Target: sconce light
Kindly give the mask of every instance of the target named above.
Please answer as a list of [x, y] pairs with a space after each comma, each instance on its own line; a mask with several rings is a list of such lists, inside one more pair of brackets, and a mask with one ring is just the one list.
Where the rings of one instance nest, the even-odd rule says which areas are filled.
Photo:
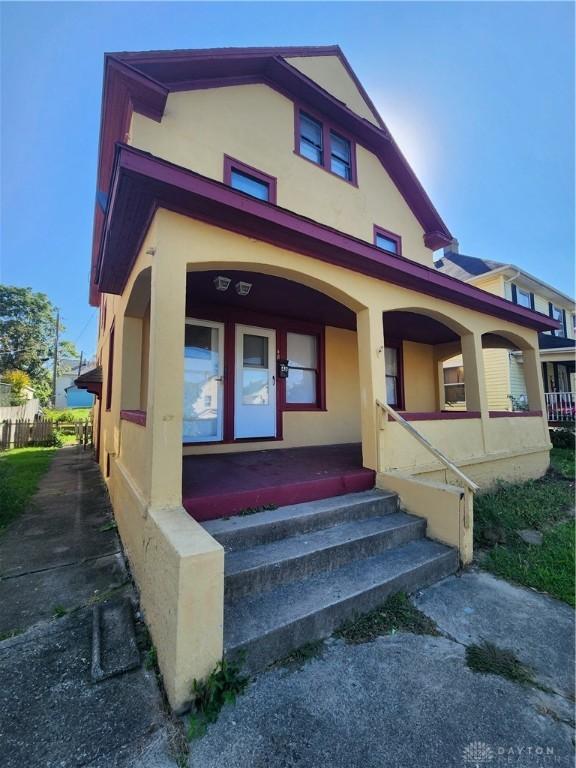
[[227, 277], [218, 275], [220, 276], [215, 277], [213, 281], [214, 287], [219, 291], [225, 291], [230, 287], [231, 279]]
[[235, 284], [235, 288], [238, 295], [243, 296], [247, 296], [252, 288], [252, 284], [250, 283], [240, 281]]

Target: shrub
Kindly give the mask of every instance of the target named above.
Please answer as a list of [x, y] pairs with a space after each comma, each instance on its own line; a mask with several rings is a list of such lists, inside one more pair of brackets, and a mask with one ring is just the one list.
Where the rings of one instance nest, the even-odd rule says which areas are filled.
[[568, 428], [550, 429], [550, 437], [552, 444], [555, 448], [575, 448], [575, 435], [573, 430]]

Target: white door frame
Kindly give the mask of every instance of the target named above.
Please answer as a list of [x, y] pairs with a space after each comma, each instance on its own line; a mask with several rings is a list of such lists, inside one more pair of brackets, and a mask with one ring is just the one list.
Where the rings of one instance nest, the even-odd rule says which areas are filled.
[[218, 368], [216, 377], [217, 387], [216, 391], [217, 401], [216, 405], [217, 421], [216, 435], [212, 436], [207, 436], [199, 435], [195, 437], [193, 436], [185, 435], [185, 442], [197, 443], [212, 442], [219, 442], [223, 440], [224, 408], [224, 388], [223, 384], [224, 376], [224, 344], [225, 324], [221, 322], [203, 320], [187, 317], [184, 322], [188, 325], [202, 326], [219, 330], [218, 339]]
[[[234, 439], [253, 439], [277, 437], [277, 397], [276, 374], [276, 329], [236, 324], [235, 333], [235, 369], [234, 414]], [[267, 371], [267, 400], [265, 404], [244, 402], [243, 391], [244, 374], [245, 368], [243, 358], [243, 338], [245, 334], [268, 338], [268, 369], [258, 368], [251, 369], [255, 371]]]

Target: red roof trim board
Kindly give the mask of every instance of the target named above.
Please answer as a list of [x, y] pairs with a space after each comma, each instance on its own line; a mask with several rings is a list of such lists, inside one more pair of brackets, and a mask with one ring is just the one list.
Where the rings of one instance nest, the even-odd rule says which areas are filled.
[[[377, 155], [423, 228], [426, 247], [437, 249], [451, 241], [452, 236], [388, 131], [338, 46], [323, 47], [277, 48], [241, 48], [106, 54], [105, 61], [97, 192], [100, 196], [108, 194], [113, 164], [114, 143], [125, 141], [133, 110], [159, 122], [162, 118], [169, 91], [253, 82], [265, 83], [288, 97], [322, 113], [329, 120], [354, 137], [356, 141]], [[376, 125], [352, 111], [343, 103], [287, 62], [284, 57], [337, 55], [358, 87], [377, 121]], [[90, 301], [96, 307], [98, 302], [98, 289], [94, 282], [94, 268], [100, 241], [103, 220], [101, 208], [98, 202], [96, 206], [93, 243], [93, 263]]]
[[549, 330], [557, 327], [557, 323], [549, 317], [520, 306], [426, 266], [381, 250], [371, 244], [267, 202], [246, 196], [224, 184], [125, 145], [118, 145], [113, 178], [112, 193], [109, 200], [96, 273], [100, 291], [120, 294], [123, 290], [152, 217], [159, 206], [199, 220], [358, 272], [537, 330]]

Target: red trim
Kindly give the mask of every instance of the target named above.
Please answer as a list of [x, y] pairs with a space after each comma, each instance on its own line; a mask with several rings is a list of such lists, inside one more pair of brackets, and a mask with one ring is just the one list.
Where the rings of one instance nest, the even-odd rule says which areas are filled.
[[145, 427], [146, 425], [147, 412], [142, 410], [120, 410], [120, 416], [121, 420], [122, 420], [137, 424]]
[[395, 406], [397, 410], [402, 410], [405, 406], [404, 375], [403, 343], [403, 340], [393, 339], [387, 339], [385, 333], [385, 347], [395, 348], [397, 351], [397, 361], [398, 371], [397, 382], [398, 390], [397, 392], [398, 402]]
[[225, 184], [232, 187], [231, 176], [233, 169], [264, 183], [268, 186], [269, 192], [269, 197], [268, 202], [276, 205], [277, 199], [277, 178], [255, 168], [225, 154], [224, 157], [224, 174], [223, 179]]
[[489, 418], [497, 418], [520, 417], [541, 417], [543, 414], [541, 410], [534, 410], [530, 411], [489, 411]]
[[507, 300], [418, 263], [383, 251], [368, 243], [266, 202], [248, 197], [225, 185], [131, 147], [118, 145], [113, 197], [107, 213], [99, 270], [100, 291], [120, 294], [123, 290], [149, 223], [157, 207], [161, 206], [242, 234], [358, 272], [538, 330], [556, 328], [556, 323], [546, 316], [512, 304]]
[[[474, 411], [452, 411], [429, 412], [403, 412], [399, 411], [400, 415], [407, 421], [422, 421], [445, 420], [478, 419], [481, 417], [480, 412]], [[388, 421], [394, 421], [393, 417], [389, 415], [388, 417]]]
[[[294, 106], [294, 153], [301, 158], [341, 180], [358, 188], [356, 154], [356, 142], [351, 134], [330, 123], [326, 117], [315, 110], [295, 101]], [[319, 123], [322, 129], [322, 163], [316, 163], [300, 153], [300, 115], [302, 111]], [[351, 178], [347, 179], [331, 170], [331, 142], [330, 135], [332, 131], [350, 143], [350, 168]]]
[[[212, 88], [229, 83], [230, 77], [237, 82], [263, 82], [292, 99], [296, 97], [311, 108], [316, 107], [342, 131], [346, 131], [377, 155], [423, 228], [426, 246], [435, 249], [451, 243], [451, 235], [426, 193], [386, 128], [379, 115], [339, 48], [334, 46], [314, 48], [268, 48], [220, 49], [106, 54], [102, 99], [97, 191], [105, 195], [109, 192], [115, 142], [124, 141], [133, 111], [140, 112], [158, 121], [162, 120], [168, 92], [185, 88], [202, 87]], [[374, 115], [380, 127], [361, 117], [293, 66], [283, 60], [282, 56], [315, 56], [336, 54], [350, 73]], [[104, 217], [101, 207], [96, 203], [93, 236], [90, 301], [95, 307], [98, 303], [98, 289], [95, 273]]]
[[396, 243], [397, 247], [396, 256], [402, 256], [402, 239], [400, 235], [391, 232], [375, 224], [374, 223], [373, 230], [373, 241], [375, 246], [386, 252], [391, 253], [395, 253], [384, 249], [377, 245], [377, 236], [381, 235], [392, 240]]
[[113, 373], [114, 361], [114, 350], [115, 328], [115, 324], [113, 321], [110, 331], [109, 339], [108, 360], [107, 380], [106, 391], [106, 411], [110, 411], [111, 407], [112, 397]]

